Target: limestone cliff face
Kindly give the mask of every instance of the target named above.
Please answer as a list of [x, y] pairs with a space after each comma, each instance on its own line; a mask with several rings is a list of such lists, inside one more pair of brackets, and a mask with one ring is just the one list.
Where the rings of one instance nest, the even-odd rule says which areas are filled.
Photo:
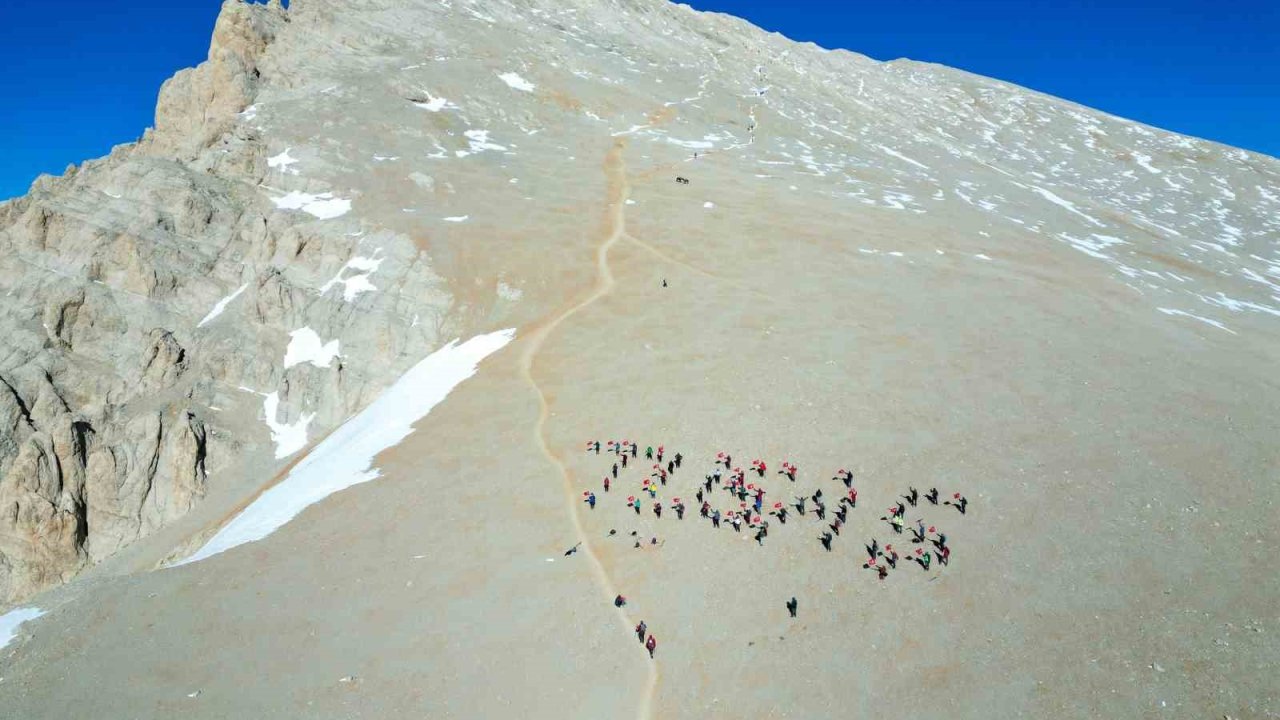
[[[272, 172], [260, 134], [240, 121], [263, 83], [260, 64], [289, 15], [276, 1], [264, 6], [227, 0], [215, 28], [208, 60], [167, 80], [159, 94], [154, 128], [139, 143], [118, 147], [108, 157], [38, 179], [27, 196], [0, 204], [0, 608], [66, 579], [185, 514], [206, 494], [219, 469], [260, 456], [260, 468], [285, 463], [264, 423], [264, 396], [274, 393], [280, 403], [267, 425], [292, 426], [312, 415], [309, 438], [358, 409], [407, 362], [407, 353], [429, 348], [446, 321], [346, 354], [328, 367], [280, 367], [291, 330], [306, 325], [325, 337], [375, 335], [388, 314], [398, 319], [406, 311], [384, 294], [345, 303], [340, 284], [329, 300], [319, 298], [321, 285], [336, 274], [342, 281], [355, 225], [319, 228], [304, 214], [276, 213], [257, 187]], [[407, 238], [389, 235], [379, 240], [379, 284], [395, 294], [419, 253]], [[402, 300], [425, 317], [445, 296], [419, 273]], [[378, 366], [374, 373], [348, 372], [344, 357], [362, 356]]]

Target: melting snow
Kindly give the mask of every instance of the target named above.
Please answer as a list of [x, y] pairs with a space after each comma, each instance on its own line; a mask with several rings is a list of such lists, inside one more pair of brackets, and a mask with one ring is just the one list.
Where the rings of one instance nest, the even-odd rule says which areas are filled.
[[287, 174], [298, 175], [300, 171], [289, 166], [299, 161], [289, 155], [289, 150], [292, 148], [288, 148], [280, 154], [268, 159], [268, 165], [270, 168], [277, 169]]
[[303, 327], [290, 333], [291, 340], [284, 359], [284, 367], [287, 369], [304, 362], [309, 363], [316, 367], [327, 368], [335, 357], [339, 356], [340, 341], [335, 339], [326, 344], [322, 343], [318, 334], [309, 327]]
[[347, 199], [336, 198], [330, 193], [325, 193], [314, 195], [297, 191], [293, 191], [280, 198], [272, 198], [278, 209], [289, 210], [300, 210], [320, 219], [333, 219], [346, 214], [351, 209], [351, 201]]
[[469, 220], [469, 215], [464, 215], [462, 216], [453, 216], [442, 218], [446, 222], [460, 223]]
[[315, 413], [302, 413], [297, 422], [290, 424], [279, 423], [276, 418], [279, 408], [279, 392], [273, 392], [264, 396], [264, 409], [265, 421], [271, 433], [272, 439], [276, 446], [275, 459], [282, 459], [292, 455], [305, 447], [307, 443], [307, 428], [315, 416]]
[[1077, 209], [1075, 205], [1051, 192], [1042, 188], [1033, 186], [1029, 188], [1047, 200], [1085, 219], [1095, 226], [1103, 226], [1103, 223]]
[[715, 207], [713, 202], [708, 201], [704, 203], [703, 207], [707, 209], [710, 209]]
[[513, 72], [499, 74], [498, 77], [511, 88], [525, 92], [533, 92], [536, 86], [523, 78], [519, 75]]
[[[196, 562], [246, 543], [261, 540], [288, 522], [304, 509], [343, 489], [376, 479], [381, 473], [373, 464], [378, 454], [397, 444], [414, 431], [413, 424], [424, 417], [458, 385], [473, 375], [482, 360], [503, 347], [513, 339], [515, 330], [509, 329], [473, 338], [459, 345], [456, 340], [420, 361], [365, 409], [329, 435], [295, 466], [281, 482], [265, 491], [247, 508], [227, 524], [193, 555], [177, 564]], [[267, 401], [273, 408], [272, 394]]]
[[249, 283], [246, 283], [229, 295], [223, 298], [216, 303], [208, 314], [198, 323], [197, 328], [202, 327], [218, 317], [224, 311], [226, 307], [247, 289]]
[[26, 622], [40, 617], [45, 614], [43, 610], [32, 607], [14, 609], [0, 616], [0, 648], [6, 647], [16, 635], [19, 627]]
[[[377, 289], [368, 279], [370, 274], [377, 271], [384, 259], [376, 257], [380, 250], [375, 250], [373, 257], [353, 257], [341, 268], [335, 276], [320, 288], [320, 294], [324, 294], [333, 286], [340, 283], [344, 285], [344, 300], [351, 302], [361, 293]], [[345, 279], [342, 276], [347, 269], [355, 269], [363, 272]]]
[[896, 151], [883, 145], [877, 145], [877, 148], [889, 155], [910, 164], [926, 170], [930, 169], [929, 167], [921, 163], [903, 155]]
[[1174, 309], [1159, 307], [1158, 311], [1167, 315], [1180, 316], [1187, 317], [1213, 326], [1226, 331], [1232, 334], [1238, 334], [1221, 323], [1217, 321], [1183, 311]]

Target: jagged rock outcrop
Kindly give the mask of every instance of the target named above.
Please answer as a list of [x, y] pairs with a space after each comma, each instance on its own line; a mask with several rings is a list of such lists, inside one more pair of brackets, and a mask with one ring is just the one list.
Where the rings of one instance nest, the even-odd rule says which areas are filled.
[[[206, 63], [178, 73], [160, 89], [155, 126], [136, 144], [119, 146], [108, 156], [35, 181], [28, 195], [0, 204], [0, 324], [8, 339], [0, 359], [0, 608], [63, 580], [187, 513], [208, 491], [210, 464], [257, 453], [269, 468], [299, 451], [276, 457], [273, 427], [290, 427], [312, 413], [311, 438], [365, 403], [416, 355], [435, 344], [449, 323], [431, 325], [349, 354], [368, 360], [375, 373], [353, 372], [340, 361], [333, 367], [281, 367], [291, 330], [308, 325], [327, 337], [377, 335], [387, 316], [398, 320], [413, 306], [423, 315], [449, 304], [438, 283], [423, 284], [422, 272], [409, 276], [421, 253], [409, 238], [347, 222], [318, 229], [305, 213], [279, 213], [256, 187], [272, 173], [264, 138], [243, 121], [263, 82], [263, 60], [290, 16], [277, 0], [265, 5], [229, 0], [223, 4]], [[347, 271], [351, 234], [378, 236], [377, 258]], [[366, 275], [377, 268], [381, 287], [393, 291], [344, 300], [345, 280]], [[279, 416], [265, 419], [263, 397], [276, 392]], [[322, 297], [335, 274], [337, 289]]]

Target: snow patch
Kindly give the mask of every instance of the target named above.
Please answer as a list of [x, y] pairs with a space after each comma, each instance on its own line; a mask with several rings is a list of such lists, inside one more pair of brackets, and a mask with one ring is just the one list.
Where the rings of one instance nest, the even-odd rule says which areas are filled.
[[456, 340], [420, 361], [365, 409], [335, 430], [294, 467], [281, 482], [262, 493], [252, 504], [223, 527], [202, 547], [177, 565], [196, 562], [238, 546], [263, 539], [298, 515], [304, 509], [343, 489], [376, 479], [382, 473], [373, 464], [378, 454], [397, 444], [414, 431], [413, 424], [424, 417], [457, 386], [475, 373], [481, 361], [514, 339], [515, 329], [508, 329], [473, 338], [460, 345]]
[[326, 368], [330, 366], [333, 359], [339, 356], [340, 341], [335, 339], [326, 344], [321, 342], [319, 335], [309, 327], [303, 327], [290, 333], [291, 340], [284, 359], [284, 368], [288, 369], [296, 365], [306, 362], [316, 367]]
[[12, 610], [0, 616], [0, 649], [5, 647], [16, 637], [18, 628], [26, 622], [40, 617], [46, 613], [35, 607], [25, 607]]
[[291, 157], [289, 152], [292, 148], [287, 148], [281, 153], [268, 159], [268, 167], [274, 169], [278, 169], [286, 174], [299, 175], [299, 171], [288, 166], [298, 163], [298, 159]]
[[469, 219], [469, 215], [465, 215], [461, 216], [452, 216], [443, 218], [443, 221], [447, 222], [456, 223], [461, 223], [466, 221]]
[[[374, 251], [373, 257], [353, 257], [342, 267], [334, 277], [323, 285], [318, 292], [322, 295], [335, 285], [344, 284], [344, 300], [348, 302], [352, 301], [361, 293], [378, 289], [369, 280], [369, 275], [378, 270], [384, 258], [379, 258], [380, 249]], [[349, 269], [354, 269], [362, 273], [344, 279], [343, 275]]]
[[293, 191], [280, 198], [273, 198], [276, 208], [284, 210], [300, 210], [320, 219], [333, 219], [346, 214], [351, 209], [351, 201], [347, 199], [335, 198], [332, 193], [325, 193], [314, 195], [297, 191]]
[[290, 424], [281, 423], [276, 420], [279, 407], [279, 392], [273, 392], [264, 396], [264, 409], [265, 421], [270, 431], [272, 439], [276, 446], [275, 459], [281, 459], [291, 456], [305, 447], [307, 443], [307, 429], [310, 423], [315, 417], [315, 413], [302, 413], [297, 422]]
[[1157, 310], [1162, 313], [1167, 315], [1187, 317], [1218, 328], [1226, 331], [1234, 335], [1236, 332], [1217, 321], [1176, 309], [1158, 307]]
[[244, 292], [248, 288], [248, 283], [245, 283], [232, 293], [218, 301], [207, 315], [198, 323], [197, 328], [204, 326], [218, 317], [224, 311], [227, 306]]
[[525, 92], [533, 92], [536, 86], [523, 78], [519, 75], [513, 72], [508, 72], [497, 75], [503, 82], [513, 89]]
[[711, 209], [715, 207], [714, 203], [709, 201], [706, 202], [705, 201], [703, 207], [707, 209]]

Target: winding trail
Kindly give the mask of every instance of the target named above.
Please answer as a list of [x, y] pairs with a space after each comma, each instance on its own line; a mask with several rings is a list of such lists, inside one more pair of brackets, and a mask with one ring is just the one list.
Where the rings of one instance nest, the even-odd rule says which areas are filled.
[[[596, 278], [590, 292], [558, 312], [528, 335], [520, 360], [520, 372], [536, 394], [539, 405], [539, 413], [534, 432], [537, 444], [548, 461], [559, 470], [571, 522], [581, 544], [579, 553], [588, 559], [592, 573], [609, 603], [620, 594], [596, 553], [579, 515], [579, 501], [570, 472], [561, 457], [549, 446], [546, 429], [549, 413], [549, 404], [545, 393], [534, 377], [534, 364], [547, 338], [565, 321], [610, 293], [616, 284], [608, 260], [608, 252], [625, 234], [625, 202], [629, 193], [624, 155], [626, 140], [618, 137], [607, 153], [604, 164], [607, 191], [604, 238], [596, 250]], [[637, 720], [648, 720], [652, 714], [652, 706], [659, 680], [659, 671], [655, 661], [649, 660], [647, 685], [637, 710]], [[635, 624], [623, 607], [615, 609], [625, 632], [632, 634]]]

